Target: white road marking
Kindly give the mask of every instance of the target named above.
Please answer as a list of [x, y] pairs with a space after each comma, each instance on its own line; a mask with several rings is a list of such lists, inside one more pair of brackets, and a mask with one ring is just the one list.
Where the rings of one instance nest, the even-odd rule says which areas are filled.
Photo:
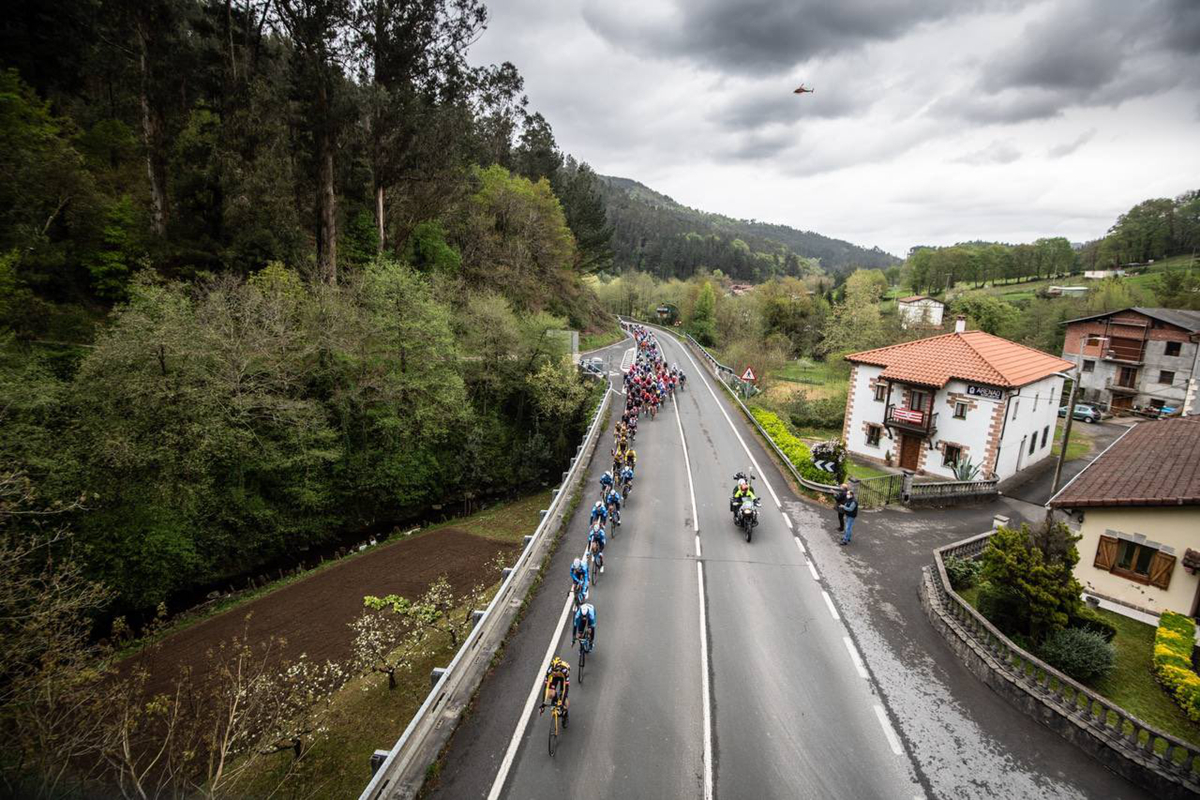
[[851, 638], [846, 635], [843, 640], [857, 671], [862, 678], [866, 679], [868, 676], [865, 666]]
[[771, 495], [778, 508], [782, 508], [782, 504], [773, 488], [767, 480], [763, 471], [754, 458], [745, 442], [739, 433], [711, 385], [707, 380], [704, 370], [699, 367], [685, 344], [680, 344], [681, 348], [698, 375], [717, 403], [718, 408], [726, 420], [750, 460], [763, 484]]
[[702, 557], [701, 541], [698, 533], [695, 538], [696, 553], [696, 557], [698, 558]]
[[707, 641], [707, 623], [704, 590], [703, 563], [698, 560], [697, 565], [699, 600], [701, 667], [701, 681], [703, 712], [703, 733], [704, 793], [705, 800], [713, 800], [713, 767], [711, 704], [709, 678], [709, 667]]
[[633, 363], [634, 359], [635, 348], [632, 347], [624, 352], [619, 370], [623, 373], [629, 371]]
[[786, 526], [788, 527], [789, 531], [793, 530], [793, 524], [785, 512], [783, 515], [782, 515]]
[[[678, 431], [679, 429], [685, 462], [685, 469], [687, 473], [692, 510], [693, 529], [698, 537], [700, 531], [691, 469], [687, 445], [682, 426], [681, 417], [679, 413], [677, 399], [672, 395], [673, 404], [676, 412]], [[699, 541], [697, 537], [697, 547], [699, 556]]]
[[877, 717], [884, 730], [885, 735], [894, 754], [899, 756], [903, 754], [903, 750], [900, 742], [890, 722], [887, 717], [886, 712], [881, 705], [875, 703], [874, 708]]
[[806, 551], [801, 541], [798, 537], [793, 537], [794, 542], [799, 550], [801, 554], [806, 556]]
[[820, 582], [820, 577], [814, 565], [811, 560], [806, 562], [813, 579]]
[[823, 598], [830, 612], [832, 617], [835, 621], [840, 620], [840, 616], [837, 611], [828, 592], [822, 591]]

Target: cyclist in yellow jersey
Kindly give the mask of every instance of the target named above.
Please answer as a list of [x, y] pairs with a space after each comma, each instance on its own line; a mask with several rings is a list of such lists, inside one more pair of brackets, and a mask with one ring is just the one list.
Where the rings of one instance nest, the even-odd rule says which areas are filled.
[[635, 449], [631, 447], [625, 450], [624, 457], [625, 466], [634, 467], [636, 466], [637, 457]]
[[568, 726], [569, 701], [570, 665], [560, 657], [554, 656], [546, 673], [543, 692], [543, 700], [539, 708], [540, 715], [549, 704], [560, 703], [563, 709], [563, 728]]

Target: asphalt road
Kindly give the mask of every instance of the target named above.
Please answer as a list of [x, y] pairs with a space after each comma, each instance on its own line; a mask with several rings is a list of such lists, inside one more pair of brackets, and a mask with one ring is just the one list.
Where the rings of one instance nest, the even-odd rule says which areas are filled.
[[[582, 683], [572, 680], [571, 723], [553, 760], [547, 753], [547, 720], [534, 714], [522, 733], [501, 797], [538, 797], [912, 797], [924, 794], [877, 692], [862, 669], [849, 634], [771, 490], [788, 495], [783, 480], [740, 418], [725, 410], [720, 391], [676, 342], [662, 341], [669, 356], [689, 372], [689, 388], [654, 421], [644, 418], [638, 438], [639, 474], [618, 534], [608, 545], [606, 571], [591, 597], [598, 614], [597, 646]], [[567, 629], [555, 629], [566, 597], [568, 562], [584, 548], [587, 503], [582, 502], [535, 605], [549, 608], [527, 619], [503, 664], [484, 687], [476, 712], [453, 742], [439, 791], [449, 797], [487, 797], [552, 637], [558, 654], [576, 664]], [[754, 471], [762, 500], [762, 523], [749, 544], [733, 525], [727, 505], [734, 471]], [[587, 480], [591, 499], [605, 460], [597, 459]], [[615, 364], [624, 346], [601, 354]], [[494, 704], [497, 691], [518, 697]]]

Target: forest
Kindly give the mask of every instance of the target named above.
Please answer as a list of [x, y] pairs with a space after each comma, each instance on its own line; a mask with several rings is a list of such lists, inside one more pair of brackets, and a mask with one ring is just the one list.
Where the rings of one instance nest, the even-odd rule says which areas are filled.
[[528, 108], [520, 75], [511, 64], [471, 66], [467, 51], [485, 31], [488, 11], [479, 0], [203, 0], [68, 0], [54, 4], [24, 1], [9, 6], [0, 53], [0, 337], [0, 461], [25, 505], [2, 519], [7, 532], [36, 531], [42, 511], [73, 533], [57, 546], [111, 593], [107, 614], [144, 612], [302, 550], [423, 516], [432, 506], [462, 508], [537, 486], [570, 456], [591, 400], [552, 331], [610, 323], [582, 276], [608, 264], [610, 232], [594, 172], [558, 150], [548, 121]]
[[776, 277], [827, 274], [840, 281], [856, 268], [884, 268], [901, 263], [898, 259], [876, 248], [868, 249], [811, 232], [750, 220], [739, 220], [686, 207], [634, 180], [601, 175], [600, 188], [613, 232], [613, 265], [617, 271], [629, 269], [645, 272], [662, 279], [687, 279], [700, 272], [716, 269], [738, 281], [756, 283]]

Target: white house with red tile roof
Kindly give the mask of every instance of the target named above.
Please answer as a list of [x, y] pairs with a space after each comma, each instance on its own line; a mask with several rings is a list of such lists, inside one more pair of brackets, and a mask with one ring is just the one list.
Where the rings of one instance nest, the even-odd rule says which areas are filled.
[[897, 300], [897, 311], [902, 328], [916, 327], [931, 327], [940, 328], [942, 324], [945, 306], [942, 302], [930, 297], [922, 295], [908, 296]]
[[1057, 374], [1074, 366], [1064, 359], [979, 331], [968, 331], [960, 318], [955, 332], [857, 353], [845, 357], [852, 365], [843, 434], [847, 449], [856, 456], [946, 478], [955, 478], [955, 463], [966, 460], [980, 468], [978, 478], [992, 476], [1003, 479], [1049, 456], [1065, 379]]

